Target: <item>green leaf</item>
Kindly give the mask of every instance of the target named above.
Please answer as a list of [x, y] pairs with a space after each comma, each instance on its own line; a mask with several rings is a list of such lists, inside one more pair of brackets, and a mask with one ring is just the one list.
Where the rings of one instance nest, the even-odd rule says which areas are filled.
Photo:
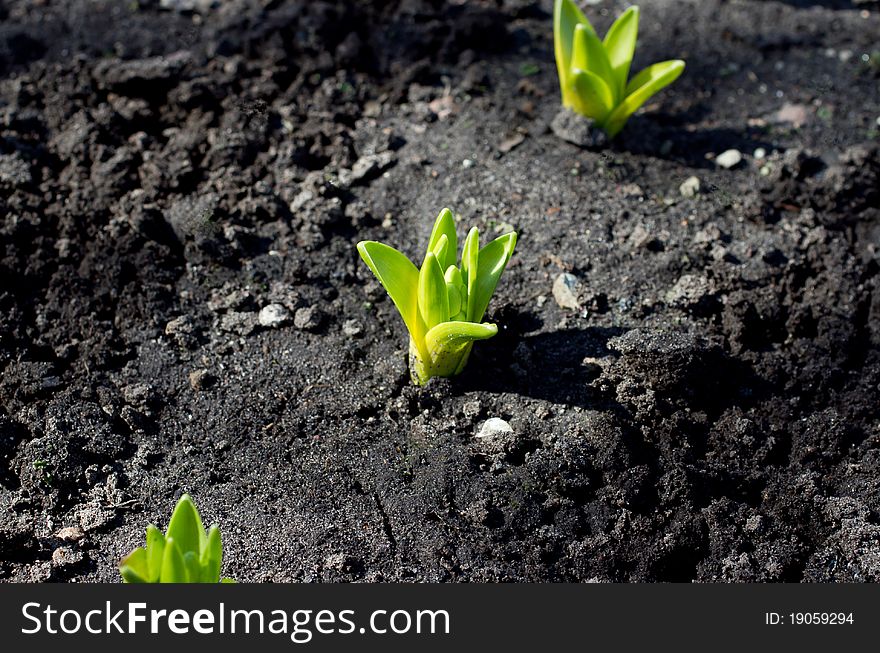
[[[675, 81], [685, 68], [685, 62], [682, 60], [668, 60], [651, 65], [641, 71], [628, 83], [625, 93], [627, 97], [644, 90], [644, 88], [650, 86], [652, 90], [650, 94], [643, 99], [647, 100], [653, 94]], [[664, 83], [658, 85], [661, 80]]]
[[472, 227], [469, 232], [466, 238], [462, 253], [461, 268], [463, 279], [468, 289], [468, 297], [471, 293], [470, 289], [476, 286], [476, 281], [478, 270], [479, 240], [479, 232], [477, 227]]
[[199, 555], [194, 551], [188, 551], [183, 555], [183, 559], [185, 570], [187, 583], [199, 583], [201, 580], [202, 572], [199, 561]]
[[122, 565], [119, 570], [124, 583], [133, 584], [147, 584], [149, 581], [139, 575], [132, 567], [126, 565]]
[[444, 208], [439, 214], [434, 224], [429, 242], [428, 251], [432, 251], [437, 254], [435, 247], [443, 235], [447, 236], [448, 246], [443, 256], [438, 255], [438, 259], [443, 270], [456, 263], [458, 245], [454, 217], [450, 209]]
[[235, 583], [238, 582], [231, 578], [225, 577], [220, 580], [221, 585], [222, 584], [237, 584]]
[[625, 91], [631, 63], [633, 58], [638, 34], [639, 8], [632, 5], [617, 18], [605, 36], [604, 45], [613, 72], [615, 101], [615, 105], [625, 97]]
[[432, 362], [431, 371], [434, 376], [451, 376], [461, 371], [464, 362], [463, 357], [467, 355], [473, 342], [493, 337], [497, 332], [497, 326], [486, 323], [480, 324], [468, 322], [454, 321], [440, 324], [429, 330], [426, 336], [426, 343], [431, 355]]
[[146, 551], [148, 567], [148, 574], [147, 578], [148, 582], [153, 583], [159, 582], [165, 545], [165, 537], [158, 528], [151, 524], [147, 526], [146, 539]]
[[575, 91], [571, 108], [578, 113], [599, 122], [605, 121], [613, 106], [613, 95], [608, 85], [598, 76], [592, 72], [576, 69], [572, 70], [572, 81]]
[[443, 233], [437, 242], [431, 250], [437, 258], [441, 265], [441, 268], [444, 268], [443, 263], [446, 259], [447, 252], [449, 247], [448, 237]]
[[652, 96], [656, 93], [676, 80], [684, 70], [685, 62], [680, 60], [670, 60], [651, 65], [634, 77], [626, 87], [626, 97], [605, 120], [603, 127], [610, 137], [616, 135], [624, 125], [630, 116]]
[[419, 281], [419, 271], [407, 257], [392, 247], [373, 241], [362, 241], [357, 244], [358, 253], [386, 290], [402, 317], [412, 338], [419, 343], [423, 338], [424, 330], [418, 311], [417, 297]]
[[207, 541], [207, 537], [197, 511], [189, 495], [185, 493], [177, 503], [171, 518], [166, 534], [166, 539], [170, 540], [173, 538], [182, 554], [191, 551], [199, 552]]
[[623, 89], [617, 90], [614, 73], [603, 44], [593, 30], [580, 24], [575, 27], [571, 68], [591, 72], [603, 80], [611, 92], [611, 96], [608, 105], [608, 111], [614, 105], [622, 94]]
[[208, 583], [217, 583], [220, 577], [220, 573], [222, 561], [222, 544], [220, 531], [218, 525], [212, 525], [208, 532], [208, 543], [202, 554], [201, 562], [202, 574], [201, 582]]
[[187, 577], [186, 566], [181, 552], [175, 541], [172, 537], [166, 537], [166, 543], [164, 551], [160, 581], [162, 583], [183, 583], [187, 582]]
[[427, 330], [440, 323], [448, 320], [449, 312], [449, 304], [446, 284], [442, 270], [436, 257], [432, 252], [428, 252], [419, 273], [418, 288], [418, 302], [419, 310]]
[[463, 299], [460, 290], [455, 285], [447, 283], [447, 291], [449, 310], [449, 319], [456, 319], [461, 314], [462, 302]]
[[146, 583], [150, 582], [149, 564], [147, 558], [147, 551], [141, 547], [137, 547], [120, 562], [119, 570], [124, 582], [129, 583]]
[[477, 269], [478, 273], [475, 287], [469, 287], [468, 322], [480, 322], [497, 285], [498, 281], [506, 266], [513, 252], [516, 242], [517, 236], [514, 231], [497, 238], [479, 250]]
[[498, 330], [496, 325], [487, 323], [457, 322], [446, 322], [433, 327], [426, 335], [426, 342], [431, 351], [439, 351], [477, 340], [484, 340], [495, 336]]
[[449, 312], [451, 320], [462, 320], [466, 318], [467, 291], [460, 270], [453, 265], [448, 267], [444, 276], [446, 282], [449, 299]]
[[571, 80], [571, 64], [575, 26], [581, 24], [594, 31], [591, 25], [585, 16], [571, 0], [555, 0], [554, 11], [554, 50], [562, 97], [563, 106], [572, 107], [572, 98], [573, 92]]

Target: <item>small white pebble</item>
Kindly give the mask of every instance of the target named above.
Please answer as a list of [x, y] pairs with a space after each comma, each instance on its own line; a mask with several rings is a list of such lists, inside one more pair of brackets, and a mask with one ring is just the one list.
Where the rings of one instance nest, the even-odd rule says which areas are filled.
[[505, 435], [513, 432], [513, 430], [509, 423], [502, 419], [495, 417], [493, 417], [486, 420], [481, 427], [476, 435], [479, 438], [492, 438]]
[[735, 149], [730, 149], [716, 156], [716, 164], [721, 167], [727, 169], [735, 168], [742, 160], [742, 155], [740, 151]]
[[701, 186], [699, 178], [695, 176], [691, 176], [682, 183], [679, 188], [680, 193], [683, 197], [692, 198], [699, 194]]
[[343, 331], [347, 336], [354, 337], [360, 336], [363, 332], [363, 328], [361, 324], [358, 320], [354, 319], [347, 319], [343, 324]]
[[289, 313], [283, 305], [275, 303], [276, 304], [270, 304], [261, 309], [258, 316], [258, 320], [260, 325], [267, 328], [274, 328], [280, 326], [289, 319]]

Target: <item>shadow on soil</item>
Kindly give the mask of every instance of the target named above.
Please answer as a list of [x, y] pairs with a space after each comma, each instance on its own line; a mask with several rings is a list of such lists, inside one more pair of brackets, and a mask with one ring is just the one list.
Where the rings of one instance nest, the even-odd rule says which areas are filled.
[[[506, 392], [543, 400], [591, 409], [607, 408], [610, 400], [590, 385], [601, 374], [601, 367], [589, 360], [609, 355], [607, 341], [625, 330], [617, 328], [588, 327], [583, 329], [568, 329], [531, 335], [519, 335], [512, 329], [504, 330], [495, 338], [475, 349], [469, 368], [471, 373], [463, 376], [461, 386], [464, 391]], [[522, 326], [527, 319], [522, 316], [520, 320], [513, 320], [505, 323]]]

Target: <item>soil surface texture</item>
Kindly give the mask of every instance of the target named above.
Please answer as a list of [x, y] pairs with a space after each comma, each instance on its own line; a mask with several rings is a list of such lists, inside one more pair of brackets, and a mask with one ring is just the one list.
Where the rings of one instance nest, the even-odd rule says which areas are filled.
[[[612, 143], [581, 149], [554, 133], [559, 106], [550, 0], [303, 0], [0, 0], [0, 579], [7, 581], [118, 581], [117, 560], [143, 541], [148, 522], [164, 527], [181, 492], [190, 492], [207, 523], [220, 523], [225, 543], [224, 574], [243, 581], [880, 581], [880, 9], [875, 1], [643, 0], [634, 72], [660, 59], [686, 59], [683, 77], [651, 100]], [[486, 314], [500, 334], [476, 345], [464, 374], [416, 388], [408, 379], [406, 330], [391, 301], [355, 253], [357, 240], [381, 240], [420, 262], [434, 218], [445, 205], [487, 236], [515, 228], [520, 241]], [[603, 34], [625, 2], [581, 3]]]

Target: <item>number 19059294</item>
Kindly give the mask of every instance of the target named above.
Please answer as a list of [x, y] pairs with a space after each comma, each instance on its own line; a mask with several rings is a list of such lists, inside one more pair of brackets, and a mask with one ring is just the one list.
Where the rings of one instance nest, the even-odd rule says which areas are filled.
[[765, 612], [765, 624], [770, 625], [851, 625], [855, 622], [853, 613], [839, 612], [793, 612], [786, 614], [774, 612]]

